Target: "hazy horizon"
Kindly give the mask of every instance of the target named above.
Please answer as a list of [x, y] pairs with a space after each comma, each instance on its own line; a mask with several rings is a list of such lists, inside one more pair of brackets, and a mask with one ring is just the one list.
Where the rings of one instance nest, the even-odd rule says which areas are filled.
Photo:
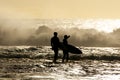
[[22, 28], [26, 30], [32, 28], [38, 28], [40, 26], [44, 25], [55, 28], [62, 28], [66, 29], [68, 28], [72, 28], [76, 27], [74, 28], [85, 29], [96, 29], [97, 31], [109, 33], [114, 31], [112, 30], [115, 30], [119, 28], [120, 28], [120, 19], [36, 19], [38, 18], [34, 19], [10, 19], [2, 18], [4, 19], [0, 19], [0, 27], [11, 28], [9, 27], [14, 28], [18, 28], [22, 29]]

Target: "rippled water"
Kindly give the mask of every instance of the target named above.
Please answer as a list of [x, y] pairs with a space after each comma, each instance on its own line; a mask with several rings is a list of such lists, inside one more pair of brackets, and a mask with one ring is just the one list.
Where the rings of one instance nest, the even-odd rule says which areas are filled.
[[[23, 47], [17, 46], [18, 47], [14, 46], [5, 47], [5, 46], [0, 48], [1, 49], [0, 53], [3, 58], [0, 58], [0, 80], [120, 80], [120, 62], [118, 58], [117, 60], [114, 56], [120, 57], [120, 48], [118, 47], [82, 47], [83, 54], [79, 56], [80, 55], [76, 55], [72, 54], [70, 56], [80, 57], [81, 59], [74, 60], [71, 57], [68, 63], [61, 63], [61, 56], [58, 60], [58, 63], [56, 64], [52, 63], [53, 52], [50, 48], [49, 46], [39, 47], [37, 47], [33, 46], [38, 49], [37, 50], [33, 50], [34, 48], [27, 49], [30, 47], [26, 46], [21, 46]], [[17, 55], [16, 54], [22, 57], [19, 58], [17, 58], [12, 55]], [[62, 55], [62, 52], [63, 51], [58, 52], [61, 54], [61, 55], [58, 56]], [[24, 55], [23, 54], [27, 55], [27, 57], [23, 57]], [[5, 55], [9, 56], [10, 57], [3, 56]], [[98, 58], [100, 59], [95, 59]], [[21, 56], [22, 54], [23, 56]], [[92, 57], [89, 57], [90, 56]], [[113, 57], [115, 58], [112, 58]], [[108, 59], [105, 59], [106, 58]]]

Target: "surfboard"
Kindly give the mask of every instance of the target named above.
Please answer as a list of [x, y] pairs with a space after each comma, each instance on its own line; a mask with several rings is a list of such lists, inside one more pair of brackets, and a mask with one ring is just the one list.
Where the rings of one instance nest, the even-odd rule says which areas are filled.
[[61, 50], [65, 50], [71, 53], [76, 54], [82, 54], [82, 51], [78, 48], [74, 46], [69, 44], [67, 45], [65, 45], [61, 42], [59, 46], [59, 47]]

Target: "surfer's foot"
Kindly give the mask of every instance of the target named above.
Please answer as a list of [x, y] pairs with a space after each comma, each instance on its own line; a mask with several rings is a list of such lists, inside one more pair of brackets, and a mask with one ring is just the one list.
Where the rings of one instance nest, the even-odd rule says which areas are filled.
[[62, 63], [64, 63], [64, 59], [63, 58]]
[[58, 63], [55, 61], [53, 61], [53, 63]]
[[68, 60], [65, 61], [68, 62]]

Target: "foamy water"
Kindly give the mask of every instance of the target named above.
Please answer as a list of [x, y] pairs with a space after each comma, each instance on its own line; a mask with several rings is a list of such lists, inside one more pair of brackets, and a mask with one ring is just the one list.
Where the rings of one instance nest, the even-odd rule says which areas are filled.
[[[68, 63], [61, 63], [61, 59], [62, 51], [59, 51], [60, 55], [59, 54], [58, 64], [56, 64], [52, 63], [53, 56], [53, 52], [50, 48], [49, 46], [45, 46], [39, 47], [33, 46], [30, 48], [31, 46], [3, 46], [5, 47], [0, 46], [1, 50], [0, 52], [1, 56], [5, 55], [4, 58], [0, 58], [0, 65], [1, 63], [0, 70], [0, 79], [9, 80], [31, 80], [120, 80], [120, 64], [119, 60], [114, 58], [109, 60], [109, 57], [112, 58], [112, 56], [116, 56], [119, 57], [120, 55], [120, 48], [118, 47], [82, 47], [83, 54], [80, 56], [81, 59], [75, 60], [71, 58], [70, 59]], [[10, 57], [15, 55], [19, 55], [17, 56], [24, 55], [18, 58], [12, 57], [12, 58]], [[80, 57], [78, 56], [80, 55], [76, 55], [72, 54], [69, 56], [74, 56], [78, 58]], [[98, 58], [100, 57], [103, 56], [99, 61], [99, 59], [95, 59], [93, 58]], [[29, 56], [27, 58], [23, 57], [25, 55]], [[92, 55], [93, 59], [90, 58], [88, 57]], [[6, 58], [7, 57], [10, 53], [10, 56]], [[108, 57], [104, 57], [105, 54], [105, 56], [109, 56]], [[37, 48], [35, 51], [34, 48]], [[104, 58], [108, 58], [108, 59], [104, 59]], [[12, 48], [12, 51], [9, 50], [11, 50]], [[7, 48], [8, 50], [6, 50]], [[3, 54], [2, 52], [3, 50]], [[22, 50], [24, 51], [21, 51]]]

